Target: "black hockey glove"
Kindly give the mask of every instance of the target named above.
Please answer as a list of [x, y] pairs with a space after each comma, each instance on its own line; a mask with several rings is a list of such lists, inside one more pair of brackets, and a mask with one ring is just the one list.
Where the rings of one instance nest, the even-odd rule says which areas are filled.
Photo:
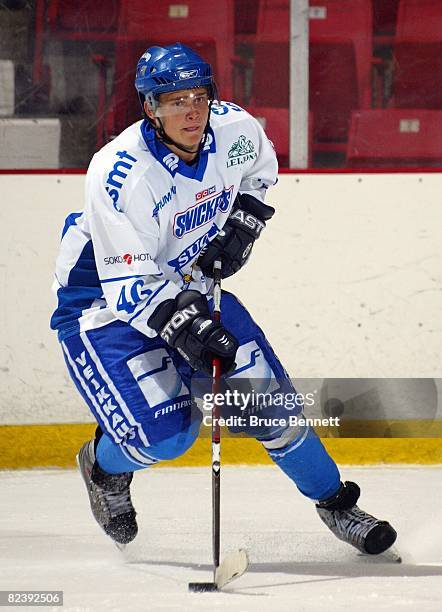
[[212, 320], [206, 298], [199, 291], [187, 290], [181, 292], [173, 299], [167, 300], [159, 305], [148, 320], [148, 325], [156, 331], [169, 345], [177, 350], [195, 370], [201, 370], [207, 374], [212, 375], [212, 360], [214, 356], [219, 357], [221, 361], [221, 374], [229, 374], [236, 366], [235, 357], [238, 346], [237, 340], [218, 322]]
[[222, 268], [221, 272], [222, 278], [226, 278], [234, 274], [248, 261], [253, 245], [268, 221], [273, 215], [276, 209], [263, 203], [249, 194], [238, 194], [235, 200], [232, 211], [222, 229], [201, 253], [197, 263], [207, 277], [211, 278], [213, 274], [213, 264], [216, 259], [222, 259]]

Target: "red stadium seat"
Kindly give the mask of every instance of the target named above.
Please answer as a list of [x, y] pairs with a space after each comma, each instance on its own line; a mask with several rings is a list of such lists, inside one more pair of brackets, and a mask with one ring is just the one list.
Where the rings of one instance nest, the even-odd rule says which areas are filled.
[[[261, 123], [268, 137], [274, 144], [280, 167], [288, 167], [289, 163], [290, 142], [289, 125], [289, 112], [288, 108], [276, 110], [273, 108], [258, 107], [260, 108], [248, 107], [249, 112]], [[308, 165], [311, 166], [311, 154], [313, 149], [312, 135], [313, 137], [312, 126], [312, 116], [310, 112], [309, 117], [309, 156]]]
[[[38, 102], [39, 92], [45, 92], [45, 96], [49, 98], [50, 78], [49, 67], [43, 65], [44, 44], [46, 40], [55, 38], [69, 41], [94, 42], [101, 41], [114, 42], [118, 33], [122, 6], [122, 0], [108, 0], [104, 2], [93, 2], [89, 0], [36, 0], [35, 15], [33, 82], [35, 89], [35, 101]], [[106, 68], [109, 63], [108, 58], [93, 51], [91, 47], [84, 45], [83, 50], [90, 55], [90, 59], [98, 66], [99, 73], [97, 121], [97, 146], [101, 146], [103, 137], [103, 119], [106, 89]]]
[[379, 168], [406, 167], [442, 167], [442, 111], [407, 109], [388, 109], [386, 110], [372, 110], [354, 111], [352, 115], [347, 154], [348, 165], [352, 167], [375, 167]]
[[256, 0], [235, 0], [235, 20], [234, 18], [235, 25], [234, 27], [236, 40], [244, 38], [250, 35], [256, 35], [257, 23], [259, 4]]
[[442, 6], [440, 0], [401, 0], [399, 7], [396, 37], [394, 47], [394, 57], [395, 67], [392, 106], [402, 108], [415, 108], [442, 109]]
[[51, 0], [48, 5], [46, 17], [51, 34], [65, 39], [82, 40], [112, 40], [116, 36], [120, 7], [120, 0], [107, 0], [107, 2], [92, 2], [88, 0]]
[[279, 109], [276, 113], [274, 108], [267, 109], [264, 107], [254, 108], [249, 106], [248, 110], [261, 124], [265, 130], [268, 137], [274, 144], [277, 151], [280, 164], [288, 165], [289, 155], [289, 132], [287, 127], [289, 122], [288, 109]]
[[348, 130], [351, 109], [371, 107], [372, 29], [372, 5], [366, 0], [311, 0], [310, 5], [310, 106], [315, 118], [314, 135], [317, 140], [347, 140]]
[[[345, 150], [351, 110], [359, 108], [369, 108], [371, 103], [372, 19], [372, 5], [366, 0], [310, 0], [310, 76], [309, 91], [310, 109], [314, 116], [313, 129], [315, 150]], [[289, 108], [289, 0], [261, 0], [256, 39], [251, 107], [265, 109], [267, 121], [270, 125], [270, 114]], [[279, 142], [275, 140], [276, 149], [279, 153]]]
[[391, 42], [391, 38], [394, 34], [396, 29], [397, 15], [399, 0], [372, 0], [373, 4], [373, 33], [380, 43], [384, 42], [387, 43]]
[[142, 54], [151, 43], [150, 41], [135, 41], [129, 42], [124, 39], [116, 41], [114, 73], [112, 94], [105, 120], [105, 140], [107, 141], [116, 136], [127, 127], [134, 122], [142, 118], [142, 112], [134, 84], [134, 78], [136, 65]]
[[40, 86], [43, 78], [43, 55], [44, 43], [46, 39], [55, 37], [63, 40], [86, 41], [111, 41], [115, 39], [117, 33], [121, 6], [121, 0], [107, 0], [107, 2], [93, 2], [87, 0], [36, 0], [35, 7], [34, 56], [33, 77], [34, 86]]

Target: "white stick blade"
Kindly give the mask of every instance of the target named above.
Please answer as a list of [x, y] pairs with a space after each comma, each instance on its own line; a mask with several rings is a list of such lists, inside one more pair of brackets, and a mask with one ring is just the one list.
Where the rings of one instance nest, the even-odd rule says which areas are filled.
[[246, 550], [242, 549], [227, 554], [215, 572], [215, 582], [218, 588], [220, 589], [230, 582], [244, 574], [247, 569], [249, 562], [248, 556]]

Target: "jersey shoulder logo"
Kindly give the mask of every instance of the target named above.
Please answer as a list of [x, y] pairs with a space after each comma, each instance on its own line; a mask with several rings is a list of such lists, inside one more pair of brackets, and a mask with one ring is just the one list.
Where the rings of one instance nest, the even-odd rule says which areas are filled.
[[240, 165], [250, 160], [253, 160], [257, 158], [257, 154], [255, 150], [255, 146], [252, 140], [248, 139], [245, 135], [241, 135], [237, 141], [233, 142], [228, 152], [228, 156], [227, 167], [236, 165]]
[[179, 162], [179, 158], [176, 154], [172, 153], [166, 155], [163, 159], [163, 163], [172, 171], [176, 170], [178, 166]]
[[214, 142], [214, 138], [212, 132], [208, 132], [206, 136], [204, 146], [202, 151], [206, 151], [215, 152]]
[[228, 114], [230, 110], [231, 111], [243, 113], [246, 112], [242, 108], [231, 102], [221, 101], [223, 102], [214, 102], [212, 105], [211, 112], [216, 115], [221, 116]]

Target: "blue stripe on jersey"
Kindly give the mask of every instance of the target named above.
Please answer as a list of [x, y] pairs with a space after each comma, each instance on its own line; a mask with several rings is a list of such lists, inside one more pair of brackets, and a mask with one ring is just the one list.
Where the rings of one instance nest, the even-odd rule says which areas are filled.
[[106, 283], [115, 282], [123, 280], [127, 280], [133, 278], [140, 278], [146, 275], [131, 275], [129, 276], [118, 277], [107, 279], [100, 279], [101, 284]]
[[58, 301], [58, 305], [51, 318], [50, 324], [51, 328], [63, 332], [79, 330], [78, 318], [82, 315], [83, 311], [91, 307], [94, 301], [103, 297], [103, 293], [96, 267], [92, 242], [90, 239], [83, 248], [77, 261], [69, 273], [67, 286], [59, 288], [57, 292]]
[[102, 298], [102, 291], [101, 287], [89, 287], [69, 286], [67, 287], [62, 287], [57, 291], [58, 305], [51, 318], [50, 325], [52, 329], [66, 332], [67, 331], [79, 330], [78, 318], [82, 316], [82, 311], [90, 308], [95, 300]]
[[62, 232], [62, 240], [65, 235], [69, 228], [69, 227], [74, 226], [77, 224], [77, 219], [82, 216], [82, 212], [78, 213], [73, 213], [69, 214], [67, 218], [65, 219], [65, 223]]
[[100, 287], [100, 282], [97, 271], [95, 262], [95, 258], [93, 249], [92, 240], [89, 240], [85, 245], [76, 263], [71, 270], [69, 274], [68, 281], [68, 286], [77, 286]]

